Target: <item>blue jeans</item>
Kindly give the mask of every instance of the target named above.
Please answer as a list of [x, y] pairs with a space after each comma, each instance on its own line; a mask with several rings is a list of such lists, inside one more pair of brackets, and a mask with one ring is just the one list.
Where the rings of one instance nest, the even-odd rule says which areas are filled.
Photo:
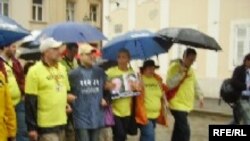
[[25, 120], [25, 112], [24, 101], [20, 101], [20, 103], [18, 103], [15, 107], [16, 114], [17, 120], [17, 130], [16, 141], [29, 141], [27, 127]]
[[139, 126], [141, 133], [140, 137], [140, 141], [155, 141], [155, 133], [156, 121], [154, 120], [149, 119], [148, 122], [148, 124], [146, 125], [141, 125]]
[[76, 137], [75, 136], [76, 141], [99, 141], [100, 131], [100, 129], [76, 129], [75, 131], [75, 135]]

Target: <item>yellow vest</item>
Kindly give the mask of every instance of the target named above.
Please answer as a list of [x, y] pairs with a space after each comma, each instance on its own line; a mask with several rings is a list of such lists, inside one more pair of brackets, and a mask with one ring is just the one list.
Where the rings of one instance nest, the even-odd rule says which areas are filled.
[[[192, 68], [189, 68], [188, 72], [187, 76], [188, 75], [179, 87], [179, 88], [175, 96], [169, 101], [169, 105], [170, 109], [184, 111], [189, 112], [193, 109], [195, 97], [195, 86], [196, 80], [194, 72]], [[174, 76], [180, 71], [181, 67], [181, 66], [180, 62], [173, 62], [170, 66], [167, 73], [167, 80], [171, 79]]]

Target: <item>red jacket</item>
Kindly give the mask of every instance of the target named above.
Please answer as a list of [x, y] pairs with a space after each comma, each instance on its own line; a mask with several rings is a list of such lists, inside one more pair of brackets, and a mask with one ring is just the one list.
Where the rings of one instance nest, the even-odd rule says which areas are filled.
[[[23, 69], [20, 62], [15, 58], [12, 58], [12, 63], [13, 61], [12, 68], [13, 72], [15, 76], [17, 82], [22, 95], [24, 95], [24, 90], [25, 78], [24, 74]], [[6, 70], [5, 65], [7, 62], [0, 57], [0, 70], [4, 75], [6, 79], [7, 83], [8, 81], [7, 74]]]
[[[146, 116], [146, 111], [144, 103], [145, 94], [144, 93], [144, 88], [141, 93], [141, 94], [136, 97], [136, 108], [135, 113], [136, 117], [136, 121], [138, 124], [145, 125], [148, 123], [147, 114]], [[162, 106], [159, 117], [157, 119], [157, 123], [161, 124], [162, 125], [168, 126], [167, 119], [166, 121], [167, 117], [164, 115], [167, 115], [163, 112], [167, 112], [164, 109], [166, 105], [163, 103], [165, 103], [163, 98], [162, 97], [161, 108]], [[167, 90], [167, 89], [166, 85], [162, 83], [162, 81], [161, 77], [155, 74], [155, 76], [154, 76], [159, 83], [159, 84], [161, 87], [163, 92], [165, 93]], [[165, 94], [162, 95], [165, 96]]]

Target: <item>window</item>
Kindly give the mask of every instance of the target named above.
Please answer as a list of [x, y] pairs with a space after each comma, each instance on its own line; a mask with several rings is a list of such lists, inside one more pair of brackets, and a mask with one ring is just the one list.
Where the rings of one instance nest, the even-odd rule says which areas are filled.
[[235, 25], [234, 30], [234, 45], [233, 43], [234, 51], [234, 56], [233, 65], [236, 66], [242, 64], [243, 59], [246, 54], [250, 52], [250, 24], [237, 24], [239, 25]]
[[42, 21], [43, 19], [43, 0], [33, 0], [32, 11], [32, 19], [35, 21]]
[[98, 10], [98, 5], [94, 4], [91, 4], [90, 7], [90, 17], [91, 21], [96, 22], [97, 22]]
[[114, 32], [117, 34], [122, 33], [123, 29], [123, 25], [121, 24], [115, 24], [114, 27]]
[[66, 8], [66, 12], [67, 16], [66, 14], [67, 20], [68, 21], [74, 21], [75, 17], [74, 19], [75, 11], [75, 3], [73, 2], [67, 2]]
[[9, 1], [7, 0], [4, 0], [0, 1], [0, 15], [9, 16]]

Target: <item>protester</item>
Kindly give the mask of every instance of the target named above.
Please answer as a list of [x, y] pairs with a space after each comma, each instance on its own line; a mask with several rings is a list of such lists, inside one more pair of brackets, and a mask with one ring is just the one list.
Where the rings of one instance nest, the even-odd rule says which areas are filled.
[[77, 61], [76, 58], [75, 58], [78, 52], [78, 44], [76, 43], [66, 43], [66, 47], [65, 54], [62, 58], [62, 60], [60, 62], [65, 66], [68, 73], [72, 70], [78, 67]]
[[235, 113], [236, 118], [240, 121], [241, 118], [243, 120], [243, 124], [249, 125], [250, 123], [250, 102], [249, 104], [250, 96], [250, 54], [247, 54], [244, 59], [243, 62], [243, 64], [235, 68], [233, 73], [232, 80], [232, 85], [240, 96], [240, 97], [239, 101], [237, 101], [239, 105], [238, 109], [235, 109], [237, 113], [239, 114]]
[[[60, 61], [62, 65], [66, 67], [66, 70], [68, 74], [74, 69], [78, 67], [78, 65], [77, 61], [76, 56], [78, 52], [78, 44], [76, 43], [66, 43], [66, 49], [61, 61]], [[68, 116], [67, 124], [65, 132], [66, 137], [66, 141], [75, 141], [75, 136], [73, 124], [72, 113], [69, 113]]]
[[11, 99], [11, 96], [8, 90], [8, 85], [7, 87], [6, 79], [2, 72], [0, 72], [0, 141], [7, 141], [8, 138], [8, 141], [15, 141], [16, 133], [16, 117], [13, 103]]
[[100, 68], [96, 66], [94, 66], [95, 58], [92, 54], [96, 51], [93, 47], [88, 44], [84, 44], [79, 47], [79, 56], [80, 66], [76, 69], [72, 71], [69, 75], [70, 84], [72, 89], [72, 93], [78, 98], [72, 103], [73, 113], [73, 120], [75, 131], [76, 137], [76, 141], [99, 141], [100, 131], [104, 126], [104, 107], [108, 105], [104, 97], [103, 93], [106, 86], [106, 75], [104, 71]]
[[141, 77], [143, 85], [143, 89], [140, 95], [136, 97], [136, 120], [139, 125], [141, 132], [140, 137], [140, 141], [155, 141], [155, 131], [156, 123], [158, 123], [166, 126], [165, 108], [165, 104], [166, 105], [164, 100], [165, 92], [164, 90], [167, 90], [166, 86], [164, 85], [160, 76], [155, 73], [155, 69], [159, 68], [159, 66], [156, 66], [153, 60], [146, 60], [141, 68], [142, 77], [141, 75]]
[[[115, 124], [112, 128], [113, 134], [113, 141], [125, 141], [127, 138], [128, 131], [129, 129], [129, 125], [131, 125], [129, 120], [131, 119], [131, 113], [132, 97], [125, 97], [127, 98], [122, 98], [113, 100], [112, 103], [112, 107], [114, 115], [115, 120]], [[121, 49], [117, 55], [117, 58], [118, 66], [113, 67], [107, 70], [106, 73], [108, 75], [108, 79], [110, 80], [117, 77], [121, 77], [123, 74], [132, 73], [133, 73], [133, 70], [129, 67], [130, 55], [129, 51], [125, 49]]]
[[[26, 116], [26, 120], [28, 128], [30, 140], [33, 141], [64, 141], [65, 136], [64, 131], [67, 120], [66, 110], [67, 104], [67, 91], [70, 91], [69, 86], [67, 73], [65, 67], [59, 63], [60, 57], [60, 53], [59, 48], [61, 47], [62, 43], [54, 40], [53, 38], [48, 38], [42, 41], [41, 40], [40, 50], [42, 53], [42, 60], [38, 62], [30, 68], [26, 77], [25, 94], [26, 92], [25, 100]], [[73, 101], [70, 98], [69, 101]]]
[[15, 44], [11, 44], [0, 48], [0, 71], [5, 75], [7, 83], [15, 109], [17, 118], [17, 135], [16, 137], [17, 141], [28, 141], [28, 136], [27, 127], [25, 123], [25, 117], [24, 98], [24, 85], [25, 79], [23, 69], [20, 62], [15, 58], [16, 50], [16, 46]]
[[167, 85], [169, 89], [168, 95], [167, 95], [169, 102], [169, 107], [173, 116], [175, 120], [173, 132], [171, 141], [189, 141], [190, 139], [190, 128], [188, 120], [188, 116], [189, 112], [193, 109], [193, 107], [195, 96], [199, 97], [200, 102], [200, 106], [203, 106], [203, 98], [201, 90], [199, 87], [194, 71], [191, 67], [194, 62], [196, 58], [197, 54], [195, 50], [190, 48], [187, 48], [183, 54], [183, 58], [184, 59], [173, 62], [170, 66], [167, 73]]

